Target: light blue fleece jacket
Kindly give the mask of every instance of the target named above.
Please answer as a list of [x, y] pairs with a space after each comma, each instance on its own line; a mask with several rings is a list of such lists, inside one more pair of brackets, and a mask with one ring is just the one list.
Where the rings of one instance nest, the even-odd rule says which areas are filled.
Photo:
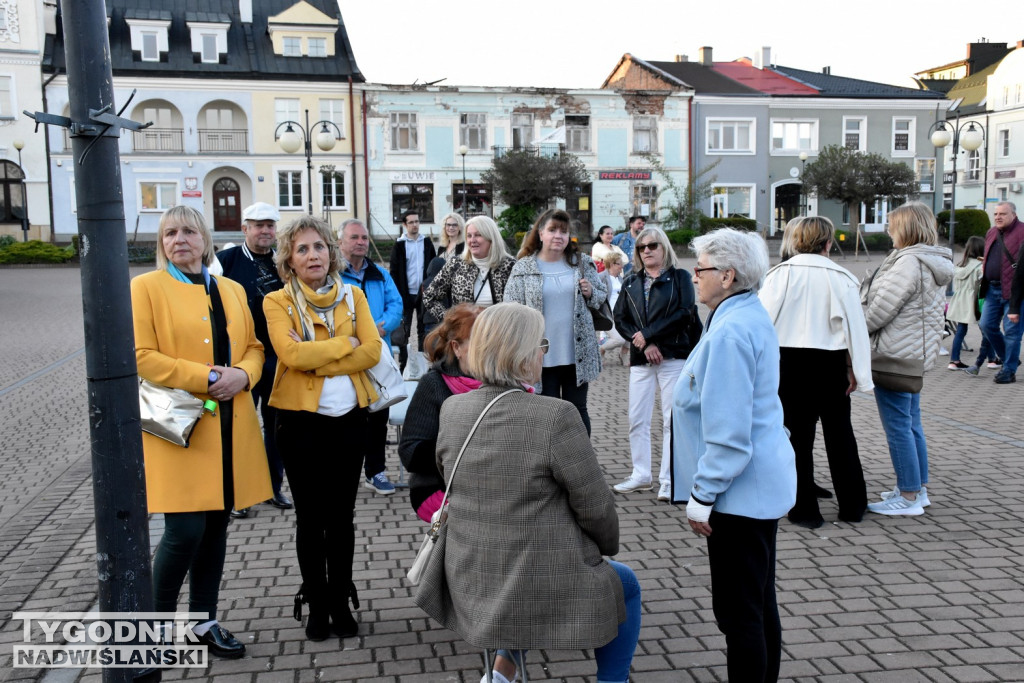
[[780, 353], [775, 329], [756, 293], [748, 292], [721, 301], [697, 346], [692, 350], [679, 377], [673, 397], [673, 500], [685, 503], [691, 495], [704, 503], [712, 503], [717, 512], [757, 519], [779, 519], [795, 504], [796, 488], [795, 455], [783, 426], [783, 409], [778, 395]]

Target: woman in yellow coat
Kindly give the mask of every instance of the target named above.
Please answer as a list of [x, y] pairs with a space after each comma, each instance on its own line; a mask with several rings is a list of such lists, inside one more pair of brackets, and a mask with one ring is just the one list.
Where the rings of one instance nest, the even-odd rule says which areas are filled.
[[174, 613], [186, 572], [190, 575], [189, 611], [207, 613], [210, 618], [193, 629], [213, 655], [230, 658], [243, 657], [246, 648], [217, 622], [216, 609], [226, 550], [227, 528], [231, 507], [244, 508], [267, 499], [272, 495], [268, 466], [250, 390], [260, 378], [264, 356], [262, 344], [257, 340], [244, 289], [232, 280], [211, 277], [207, 267], [213, 259], [212, 238], [201, 214], [188, 206], [176, 206], [160, 217], [157, 245], [157, 270], [134, 278], [131, 287], [138, 376], [160, 385], [183, 389], [203, 399], [212, 399], [220, 403], [215, 413], [204, 413], [193, 431], [188, 449], [143, 433], [148, 512], [165, 514], [165, 530], [153, 562], [155, 610]]
[[303, 585], [296, 599], [300, 621], [302, 601], [310, 606], [305, 632], [313, 641], [325, 640], [333, 632], [342, 638], [355, 635], [359, 629], [347, 602], [359, 607], [352, 575], [355, 535], [353, 523], [355, 500], [362, 474], [362, 453], [367, 430], [367, 406], [378, 397], [364, 371], [378, 363], [383, 345], [362, 290], [344, 284], [338, 273], [341, 261], [335, 239], [326, 223], [308, 215], [300, 217], [279, 232], [275, 260], [285, 287], [264, 297], [264, 306], [270, 340], [277, 354], [278, 363], [269, 404], [278, 409], [275, 438], [288, 478], [296, 509], [296, 549]]

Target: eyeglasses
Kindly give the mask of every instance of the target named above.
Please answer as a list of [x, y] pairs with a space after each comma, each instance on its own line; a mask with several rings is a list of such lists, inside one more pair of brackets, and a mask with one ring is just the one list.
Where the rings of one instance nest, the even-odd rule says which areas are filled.
[[539, 347], [542, 351], [543, 354], [547, 354], [549, 349], [550, 343], [547, 338], [542, 338]]
[[458, 228], [460, 224], [456, 223], [445, 223], [444, 226], [446, 228]]
[[636, 245], [636, 249], [640, 251], [653, 251], [658, 249], [661, 245], [656, 242], [650, 242], [652, 243], [638, 244]]
[[713, 270], [721, 270], [717, 267], [696, 267], [696, 265], [693, 269], [694, 273], [699, 277], [702, 272]]

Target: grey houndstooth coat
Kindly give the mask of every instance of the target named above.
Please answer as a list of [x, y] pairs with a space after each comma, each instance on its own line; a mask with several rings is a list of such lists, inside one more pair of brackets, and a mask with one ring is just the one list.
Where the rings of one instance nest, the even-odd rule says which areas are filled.
[[[524, 649], [580, 649], [598, 647], [612, 641], [626, 616], [621, 583], [615, 571], [601, 556], [618, 552], [619, 529], [613, 496], [600, 467], [578, 412], [570, 402], [519, 391], [501, 398], [487, 413], [465, 451], [451, 488], [447, 529], [431, 560], [416, 597], [418, 606], [474, 647]], [[484, 407], [505, 388], [488, 386], [447, 399], [442, 407], [437, 452], [438, 465], [446, 480], [467, 434]]]

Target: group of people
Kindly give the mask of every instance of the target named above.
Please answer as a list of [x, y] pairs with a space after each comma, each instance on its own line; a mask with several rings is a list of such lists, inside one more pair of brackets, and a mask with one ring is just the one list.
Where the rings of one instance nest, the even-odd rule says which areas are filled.
[[[382, 462], [388, 413], [367, 410], [378, 396], [366, 373], [391, 349], [391, 334], [428, 314], [437, 321], [416, 331], [430, 364], [410, 402], [399, 454], [410, 475], [410, 503], [423, 522], [445, 520], [443, 549], [416, 594], [417, 605], [472, 644], [498, 651], [493, 680], [514, 680], [526, 649], [594, 647], [600, 681], [626, 681], [640, 628], [640, 587], [631, 569], [607, 558], [618, 551], [618, 521], [612, 494], [652, 489], [651, 421], [656, 392], [661, 394], [663, 443], [657, 498], [685, 505], [691, 531], [707, 539], [715, 619], [726, 638], [730, 680], [776, 680], [781, 656], [781, 628], [774, 594], [775, 539], [779, 517], [813, 528], [824, 523], [816, 500], [831, 493], [814, 484], [812, 449], [816, 422], [821, 421], [841, 519], [856, 523], [866, 510], [893, 515], [919, 515], [927, 504], [927, 449], [921, 424], [919, 388], [887, 387], [872, 369], [872, 356], [883, 355], [930, 367], [937, 354], [943, 320], [943, 288], [954, 276], [949, 250], [937, 246], [935, 219], [925, 205], [912, 202], [889, 213], [894, 250], [864, 285], [828, 258], [835, 229], [824, 217], [799, 218], [785, 228], [781, 264], [769, 270], [766, 244], [759, 235], [724, 228], [694, 239], [694, 273], [682, 269], [665, 233], [632, 219], [620, 245], [601, 231], [601, 273], [572, 239], [570, 216], [560, 209], [539, 216], [513, 260], [491, 218], [447, 215], [440, 253], [420, 234], [417, 214], [403, 215], [405, 234], [392, 253], [390, 273], [371, 263], [367, 227], [357, 219], [344, 222], [336, 236], [323, 221], [304, 215], [277, 233], [255, 224], [272, 218], [273, 206], [252, 208], [241, 253], [219, 255], [243, 283], [212, 275], [213, 241], [200, 213], [184, 206], [167, 210], [160, 223], [158, 269], [132, 281], [139, 376], [219, 402], [218, 411], [200, 420], [187, 450], [144, 435], [150, 511], [165, 513], [166, 530], [153, 563], [157, 610], [173, 611], [186, 573], [191, 573], [189, 610], [210, 615], [195, 631], [216, 656], [241, 657], [245, 647], [216, 621], [229, 511], [265, 501], [289, 505], [272, 470], [275, 456], [284, 465], [296, 509], [296, 551], [303, 582], [295, 606], [308, 605], [306, 633], [311, 640], [356, 634], [358, 598], [352, 577], [355, 497], [360, 483], [381, 493], [393, 492]], [[630, 477], [608, 488], [591, 443], [586, 389], [602, 369], [593, 315], [611, 296], [615, 335], [629, 351]], [[898, 481], [878, 502], [869, 504], [850, 418], [850, 392], [873, 387]], [[268, 409], [261, 439], [254, 401]], [[1023, 290], [1011, 279], [1007, 301]], [[711, 311], [702, 326], [698, 301]], [[271, 375], [267, 395], [256, 390]]]

